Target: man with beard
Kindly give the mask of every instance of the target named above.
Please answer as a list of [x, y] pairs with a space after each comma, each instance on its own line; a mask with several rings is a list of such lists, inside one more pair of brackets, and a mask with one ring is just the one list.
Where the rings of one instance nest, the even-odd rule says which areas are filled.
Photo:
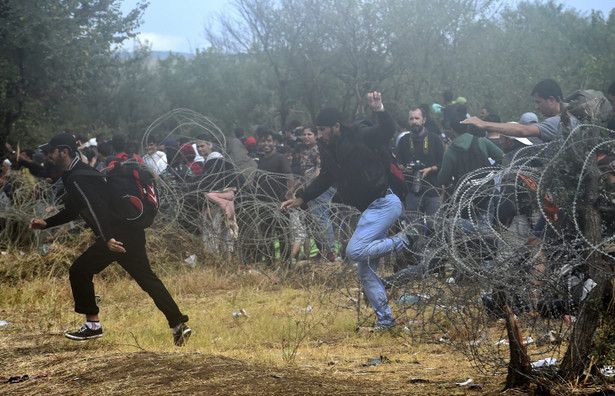
[[433, 231], [433, 223], [432, 218], [438, 210], [440, 205], [440, 200], [437, 177], [444, 152], [444, 148], [440, 137], [425, 128], [426, 118], [421, 107], [414, 107], [409, 112], [408, 120], [410, 128], [410, 133], [403, 136], [398, 142], [396, 151], [398, 162], [404, 173], [409, 187], [405, 202], [405, 208], [408, 213], [408, 220], [415, 221], [422, 214], [427, 217], [427, 226], [429, 231]]
[[323, 143], [320, 148], [321, 170], [317, 177], [302, 191], [297, 191], [297, 197], [283, 202], [281, 206], [282, 211], [297, 207], [318, 197], [331, 186], [335, 186], [342, 202], [357, 209], [361, 212], [358, 223], [346, 249], [346, 258], [357, 262], [357, 269], [366, 295], [377, 316], [377, 326], [370, 330], [379, 331], [392, 329], [396, 323], [391, 311], [383, 284], [377, 273], [380, 258], [403, 249], [409, 242], [404, 232], [388, 237], [388, 230], [402, 213], [402, 203], [392, 189], [390, 163], [384, 155], [388, 143], [395, 133], [395, 124], [390, 114], [385, 111], [380, 92], [368, 93], [368, 104], [378, 117], [378, 125], [359, 123], [353, 125], [343, 122], [345, 118], [337, 108], [326, 108], [320, 111], [316, 118], [318, 134]]
[[[141, 227], [131, 224], [119, 215], [118, 208], [111, 204], [112, 199], [109, 186], [99, 172], [82, 161], [78, 152], [75, 138], [66, 132], [55, 136], [40, 149], [48, 153], [49, 159], [59, 168], [63, 170], [62, 179], [66, 192], [65, 207], [56, 214], [43, 220], [35, 218], [30, 220], [29, 230], [40, 230], [57, 226], [73, 220], [80, 216], [96, 235], [96, 241], [73, 262], [69, 270], [69, 278], [75, 304], [75, 312], [85, 315], [86, 322], [79, 331], [65, 333], [66, 338], [81, 341], [103, 337], [103, 333], [99, 318], [99, 308], [96, 303], [93, 276], [99, 273], [115, 261], [128, 272], [144, 291], [148, 293], [160, 311], [166, 316], [169, 326], [173, 331], [174, 345], [183, 347], [192, 332], [185, 323], [189, 319], [180, 310], [163, 283], [152, 270], [147, 256], [145, 232]], [[114, 141], [118, 140], [116, 135]]]

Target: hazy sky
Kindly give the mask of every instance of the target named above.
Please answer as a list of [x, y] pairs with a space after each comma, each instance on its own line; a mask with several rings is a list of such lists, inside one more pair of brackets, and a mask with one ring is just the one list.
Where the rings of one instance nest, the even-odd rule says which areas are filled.
[[[140, 41], [148, 40], [154, 51], [166, 51], [194, 53], [196, 48], [203, 48], [208, 46], [204, 36], [204, 27], [209, 19], [216, 13], [231, 8], [231, 0], [179, 0], [175, 1], [163, 0], [149, 0], [150, 3], [144, 14], [143, 23], [140, 28]], [[555, 0], [564, 4], [568, 7], [577, 9], [588, 14], [592, 9], [602, 11], [606, 19], [611, 9], [615, 8], [614, 0]], [[121, 7], [122, 11], [126, 13], [135, 7], [137, 0], [124, 0]], [[515, 4], [516, 0], [508, 0], [507, 4]], [[132, 48], [132, 44], [127, 47]]]

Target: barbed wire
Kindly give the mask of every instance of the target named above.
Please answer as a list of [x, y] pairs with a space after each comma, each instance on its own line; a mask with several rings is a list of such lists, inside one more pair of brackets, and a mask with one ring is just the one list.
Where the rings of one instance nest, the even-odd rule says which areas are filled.
[[[597, 243], [587, 236], [581, 206], [586, 206], [587, 174], [598, 171], [596, 152], [613, 153], [615, 142], [611, 137], [612, 131], [589, 124], [583, 124], [574, 129], [565, 139], [519, 150], [505, 168], [481, 168], [464, 177], [464, 181], [481, 180], [480, 184], [462, 183], [436, 216], [439, 224], [435, 232], [424, 236], [420, 246], [428, 246], [428, 250], [417, 249], [409, 253], [419, 260], [418, 266], [410, 267], [408, 273], [385, 277], [396, 291], [398, 316], [407, 316], [410, 334], [424, 337], [426, 328], [437, 334], [446, 334], [439, 340], [464, 351], [482, 372], [500, 372], [507, 367], [510, 359], [504, 307], [510, 306], [522, 330], [530, 361], [551, 371], [552, 386], [561, 385], [554, 362], [561, 362], [579, 311], [593, 288], [603, 280], [611, 280], [613, 253], [613, 225], [610, 217], [603, 218], [600, 228], [601, 238]], [[583, 154], [581, 164], [574, 174], [574, 182], [569, 188], [568, 194], [551, 194], [559, 209], [556, 220], [547, 211], [544, 204], [550, 180], [558, 177], [564, 172], [557, 167], [571, 166], [568, 157], [570, 150]], [[615, 192], [609, 169], [600, 171], [597, 188], [606, 205], [612, 205]], [[508, 224], [503, 224], [497, 213], [510, 202], [515, 206], [514, 216]], [[596, 357], [597, 367], [611, 365], [613, 356]], [[490, 201], [489, 211], [481, 213], [476, 210], [476, 201]], [[545, 221], [545, 229], [539, 233], [531, 231], [542, 217]], [[536, 181], [535, 190], [530, 189], [520, 176]], [[540, 168], [526, 165], [533, 160], [538, 160], [544, 165]], [[480, 215], [494, 215], [494, 221], [481, 221]], [[599, 133], [599, 143], [588, 135], [596, 129]], [[545, 372], [536, 370], [532, 373], [544, 379]], [[419, 322], [419, 329], [412, 329]], [[500, 183], [492, 183], [498, 177]], [[597, 253], [600, 259], [593, 260]], [[422, 271], [411, 271], [419, 267]]]
[[[613, 131], [583, 123], [558, 141], [522, 148], [507, 155], [505, 165], [481, 168], [465, 176], [432, 219], [421, 213], [404, 212], [404, 220], [392, 226], [391, 233], [414, 233], [413, 243], [401, 252], [384, 258], [379, 272], [403, 336], [423, 342], [439, 342], [461, 349], [483, 373], [501, 372], [510, 363], [504, 307], [509, 306], [518, 320], [531, 362], [553, 363], [562, 359], [580, 307], [600, 279], [610, 279], [615, 237], [608, 212], [600, 226], [601, 239], [589, 238], [582, 219], [587, 177], [597, 170], [596, 153], [615, 153]], [[223, 207], [208, 196], [201, 177], [168, 173], [157, 177], [162, 206], [153, 229], [163, 233], [182, 232], [191, 234], [202, 241], [203, 253], [219, 257], [230, 266], [238, 264], [268, 270], [283, 269], [289, 277], [311, 276], [303, 272], [306, 268], [322, 270], [332, 304], [356, 308], [359, 325], [373, 322], [373, 313], [363, 298], [355, 264], [346, 260], [297, 265], [290, 256], [294, 243], [303, 244], [303, 236], [322, 240], [323, 224], [306, 209], [296, 209], [302, 214], [299, 226], [291, 221], [291, 214], [280, 210], [280, 199], [266, 193], [286, 184], [284, 175], [252, 169], [239, 169], [226, 151], [226, 137], [209, 118], [189, 110], [179, 109], [160, 117], [147, 130], [142, 139], [143, 151], [149, 139], [185, 138], [192, 144], [197, 136], [204, 133], [231, 166], [211, 177], [221, 182], [215, 191], [232, 191], [235, 217], [231, 218]], [[16, 173], [11, 196], [2, 201], [0, 239], [3, 245], [39, 246], [42, 240], [26, 230], [29, 218], [46, 214], [51, 188], [43, 182], [27, 184]], [[335, 230], [337, 252], [343, 259], [345, 243], [350, 239], [359, 215], [357, 210], [336, 202], [326, 202], [320, 207], [330, 213], [330, 224]], [[602, 208], [615, 204], [615, 184], [607, 178], [612, 169], [599, 171], [598, 188]], [[560, 191], [552, 181], [564, 172], [574, 172], [575, 183]], [[577, 170], [568, 158], [571, 149], [582, 157]], [[548, 195], [559, 208], [559, 213], [550, 213], [545, 205]], [[295, 175], [294, 186], [300, 186], [306, 182]], [[181, 162], [179, 158], [170, 157], [169, 166]], [[543, 221], [545, 226], [541, 231], [535, 226]], [[441, 188], [431, 187], [440, 195]], [[555, 375], [553, 386], [559, 382]]]

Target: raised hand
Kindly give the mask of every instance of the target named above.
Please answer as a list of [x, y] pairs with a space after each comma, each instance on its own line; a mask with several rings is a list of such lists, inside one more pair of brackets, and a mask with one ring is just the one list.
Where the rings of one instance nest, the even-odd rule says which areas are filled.
[[368, 104], [373, 111], [384, 111], [384, 109], [382, 101], [382, 96], [380, 92], [375, 91], [367, 94]]

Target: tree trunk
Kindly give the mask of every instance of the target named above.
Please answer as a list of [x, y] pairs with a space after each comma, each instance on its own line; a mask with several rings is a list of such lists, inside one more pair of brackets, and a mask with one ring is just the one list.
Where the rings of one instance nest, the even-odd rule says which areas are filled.
[[510, 354], [510, 359], [506, 381], [506, 385], [505, 389], [518, 388], [522, 388], [530, 383], [531, 365], [527, 353], [527, 347], [523, 342], [522, 335], [509, 305], [505, 305], [504, 308], [506, 321], [506, 325], [509, 342]]
[[[572, 332], [569, 344], [560, 367], [560, 375], [567, 380], [573, 380], [580, 377], [589, 365], [589, 357], [593, 336], [599, 325], [602, 303], [603, 292], [609, 283], [604, 271], [601, 270], [602, 256], [600, 252], [590, 246], [586, 247], [594, 252], [588, 257], [589, 275], [597, 284], [583, 302], [576, 323]], [[596, 204], [599, 196], [598, 187], [600, 179], [600, 172], [597, 166], [597, 159], [595, 154], [591, 154], [586, 172], [583, 176], [584, 195], [578, 202], [577, 212], [573, 215], [581, 217], [582, 231], [587, 241], [594, 246], [599, 244], [602, 239], [601, 230], [601, 216]], [[582, 131], [584, 136], [590, 137], [589, 142], [592, 147], [600, 142], [598, 132], [593, 128]], [[572, 146], [569, 152], [573, 150], [575, 146]]]
[[605, 279], [601, 279], [599, 283], [589, 294], [582, 307], [571, 335], [570, 341], [560, 367], [560, 375], [567, 380], [572, 381], [582, 376], [586, 368], [589, 367], [589, 355], [592, 344], [593, 335], [598, 327], [600, 318], [602, 303], [602, 298], [605, 287], [609, 287], [609, 282]]
[[[609, 283], [604, 272], [600, 271], [601, 257], [600, 252], [594, 252], [588, 259], [590, 267], [590, 276], [597, 284], [583, 303], [573, 330], [568, 347], [560, 367], [560, 375], [567, 380], [573, 380], [580, 377], [589, 364], [589, 357], [593, 336], [599, 324], [602, 305], [603, 292]], [[584, 199], [584, 205], [580, 206], [578, 212], [582, 219], [584, 226], [583, 232], [588, 241], [593, 244], [598, 244], [601, 239], [601, 215], [593, 204], [597, 200], [598, 182], [599, 177], [597, 168], [588, 170], [587, 178], [584, 183], [586, 191]]]

